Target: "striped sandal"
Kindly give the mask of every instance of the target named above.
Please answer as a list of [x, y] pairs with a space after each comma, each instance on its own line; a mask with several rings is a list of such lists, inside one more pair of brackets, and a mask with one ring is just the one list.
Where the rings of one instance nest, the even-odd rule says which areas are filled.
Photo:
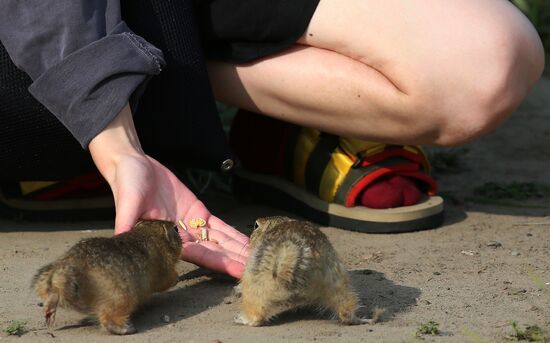
[[[345, 138], [323, 133], [315, 129], [300, 127], [275, 121], [270, 124], [272, 137], [268, 133], [262, 132], [261, 138], [282, 141], [276, 157], [255, 159], [251, 158], [250, 144], [254, 145], [253, 152], [262, 148], [262, 142], [252, 142], [254, 134], [243, 140], [242, 129], [232, 130], [231, 139], [239, 158], [248, 147], [248, 155], [235, 171], [234, 188], [236, 193], [250, 195], [275, 207], [281, 208], [323, 225], [370, 233], [396, 233], [436, 228], [443, 223], [443, 198], [436, 196], [437, 184], [429, 175], [430, 166], [425, 154], [419, 146], [390, 145]], [[358, 205], [360, 196], [366, 188], [380, 180], [397, 175], [415, 181], [423, 194], [415, 205], [383, 209], [376, 209]], [[278, 129], [272, 127], [279, 125]]]

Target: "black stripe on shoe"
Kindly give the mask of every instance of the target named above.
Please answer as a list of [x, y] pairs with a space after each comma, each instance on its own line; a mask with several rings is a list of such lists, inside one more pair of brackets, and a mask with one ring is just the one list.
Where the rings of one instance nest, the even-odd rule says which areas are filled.
[[319, 186], [325, 170], [331, 159], [333, 151], [339, 146], [339, 138], [338, 136], [325, 133], [321, 133], [318, 142], [308, 159], [305, 172], [305, 181], [306, 189], [313, 194], [319, 195]]

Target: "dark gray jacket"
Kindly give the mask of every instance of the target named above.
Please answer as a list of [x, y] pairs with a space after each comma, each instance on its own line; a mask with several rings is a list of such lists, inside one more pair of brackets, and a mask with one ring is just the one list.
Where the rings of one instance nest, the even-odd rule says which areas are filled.
[[130, 30], [121, 18], [120, 4], [118, 0], [2, 0], [0, 14], [0, 39], [15, 64], [32, 78], [33, 82], [29, 89], [32, 95], [54, 114], [69, 130], [84, 148], [120, 111], [129, 100], [134, 91], [151, 76], [159, 73], [165, 64], [162, 52], [154, 46]]

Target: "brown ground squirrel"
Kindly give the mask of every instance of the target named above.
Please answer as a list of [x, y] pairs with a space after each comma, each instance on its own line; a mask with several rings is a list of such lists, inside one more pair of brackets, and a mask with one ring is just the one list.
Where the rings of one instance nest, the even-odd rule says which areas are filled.
[[177, 227], [174, 223], [165, 221], [141, 221], [130, 231], [110, 238], [100, 237], [85, 239], [76, 244], [57, 260], [39, 269], [32, 281], [32, 286], [39, 297], [43, 300], [47, 325], [53, 324], [57, 306], [70, 308], [96, 317], [103, 328], [114, 334], [129, 334], [137, 332], [129, 318], [132, 313], [155, 292], [163, 291], [175, 285], [178, 279], [175, 267], [181, 253], [182, 243]]
[[243, 302], [241, 314], [235, 319], [236, 323], [254, 326], [263, 325], [280, 312], [305, 306], [312, 306], [333, 311], [342, 323], [351, 325], [367, 323], [372, 321], [357, 317], [358, 298], [352, 287], [348, 274], [327, 237], [315, 226], [311, 223], [280, 216], [257, 219], [250, 241], [251, 252], [242, 278], [236, 290], [241, 293]]

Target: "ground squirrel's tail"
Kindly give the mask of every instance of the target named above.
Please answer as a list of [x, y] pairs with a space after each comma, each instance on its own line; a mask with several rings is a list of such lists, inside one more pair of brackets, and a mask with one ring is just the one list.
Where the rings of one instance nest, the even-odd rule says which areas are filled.
[[55, 322], [55, 315], [57, 306], [66, 304], [75, 305], [78, 301], [78, 272], [75, 267], [67, 266], [60, 266], [53, 263], [40, 268], [34, 276], [32, 280], [31, 285], [34, 289], [37, 295], [43, 300], [43, 304], [46, 322], [49, 326]]
[[35, 290], [38, 294], [39, 290], [46, 289], [49, 284], [51, 284], [51, 276], [53, 269], [53, 263], [46, 265], [39, 269], [35, 275], [33, 277], [31, 283], [31, 288], [35, 289]]

